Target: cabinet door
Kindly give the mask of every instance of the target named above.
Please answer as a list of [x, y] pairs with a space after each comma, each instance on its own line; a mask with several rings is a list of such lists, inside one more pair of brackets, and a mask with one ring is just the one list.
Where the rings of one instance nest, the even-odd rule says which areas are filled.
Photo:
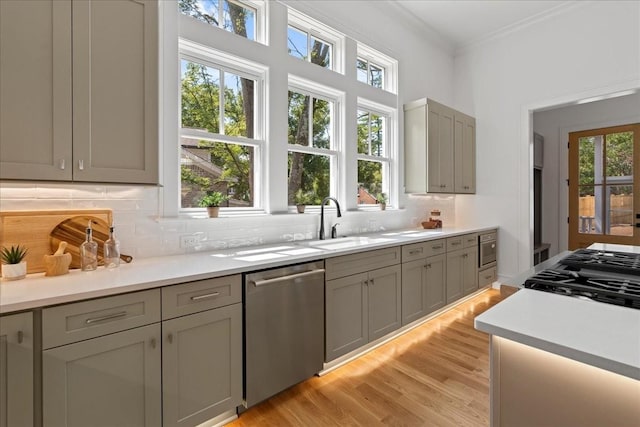
[[74, 181], [138, 183], [154, 184], [158, 182], [158, 21], [158, 1], [136, 0], [98, 1], [80, 0], [73, 2], [73, 166]]
[[446, 271], [447, 260], [445, 254], [443, 254], [427, 258], [426, 262], [425, 299], [425, 315], [445, 306], [446, 301], [446, 282], [447, 278]]
[[475, 119], [462, 113], [456, 112], [455, 115], [454, 144], [455, 164], [455, 193], [475, 193]]
[[366, 273], [354, 275], [327, 281], [325, 286], [326, 338], [325, 361], [328, 362], [360, 347], [368, 342], [368, 305], [367, 290], [365, 282], [369, 277]]
[[156, 427], [161, 425], [161, 369], [160, 324], [158, 323], [43, 351], [43, 412], [44, 426], [94, 427], [135, 426]]
[[463, 294], [466, 295], [472, 293], [478, 289], [478, 275], [477, 273], [478, 269], [477, 265], [478, 263], [477, 248], [466, 248], [463, 255]]
[[454, 191], [454, 114], [453, 110], [445, 106], [429, 100], [428, 108], [427, 153], [428, 192], [450, 193]]
[[190, 426], [197, 425], [224, 412], [235, 408], [242, 403], [242, 304], [236, 304], [178, 318], [163, 322], [163, 426]]
[[401, 326], [401, 265], [397, 265], [376, 270], [369, 273], [367, 284], [368, 296], [368, 324], [369, 330], [368, 334], [369, 342], [377, 339], [397, 329]]
[[446, 262], [446, 303], [448, 304], [455, 301], [463, 296], [464, 270], [464, 260], [463, 256], [466, 250], [462, 249], [447, 253]]
[[0, 179], [71, 180], [71, 156], [72, 135], [71, 131], [72, 99], [71, 66], [71, 1], [4, 1], [0, 2], [0, 111]]
[[34, 425], [33, 400], [33, 340], [32, 313], [27, 313], [0, 317], [0, 427], [23, 426], [30, 426]]
[[426, 297], [425, 293], [426, 289], [426, 258], [416, 260], [402, 264], [402, 325], [408, 324], [426, 315], [426, 309], [425, 305]]

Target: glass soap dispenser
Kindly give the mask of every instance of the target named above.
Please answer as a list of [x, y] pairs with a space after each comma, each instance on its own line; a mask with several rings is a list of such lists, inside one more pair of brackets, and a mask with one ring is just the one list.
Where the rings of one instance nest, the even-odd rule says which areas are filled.
[[92, 271], [97, 269], [98, 263], [97, 254], [98, 248], [98, 244], [93, 240], [92, 235], [91, 221], [90, 220], [86, 229], [86, 240], [80, 246], [81, 270], [84, 271]]
[[114, 232], [114, 228], [113, 223], [109, 229], [109, 237], [104, 243], [104, 264], [106, 268], [117, 268], [120, 263], [120, 258], [119, 241], [115, 237]]

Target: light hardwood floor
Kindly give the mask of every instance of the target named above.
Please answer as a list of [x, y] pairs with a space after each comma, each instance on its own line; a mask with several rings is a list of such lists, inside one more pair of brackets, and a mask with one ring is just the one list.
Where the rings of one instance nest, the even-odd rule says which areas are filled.
[[498, 290], [490, 289], [415, 329], [322, 377], [314, 377], [287, 390], [250, 409], [229, 425], [233, 427], [256, 426], [371, 426], [381, 425], [402, 426], [463, 426], [476, 427], [489, 425], [489, 336], [474, 329], [472, 319], [503, 299]]

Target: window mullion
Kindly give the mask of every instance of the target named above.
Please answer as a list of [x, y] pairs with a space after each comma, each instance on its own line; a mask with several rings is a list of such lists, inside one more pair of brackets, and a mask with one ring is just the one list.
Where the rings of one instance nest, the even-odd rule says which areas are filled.
[[225, 71], [220, 68], [220, 72], [219, 105], [219, 130], [220, 134], [225, 135], [225, 127], [224, 123], [225, 117], [224, 110], [225, 98], [224, 94], [225, 90]]
[[314, 99], [310, 94], [309, 97], [309, 103], [307, 123], [308, 127], [308, 137], [307, 144], [309, 147], [313, 147], [313, 99]]
[[219, 0], [218, 3], [218, 27], [222, 29], [224, 28], [224, 0]]
[[367, 111], [367, 126], [368, 124], [367, 134], [368, 154], [372, 156], [372, 143], [371, 136], [372, 132], [371, 125], [371, 113]]

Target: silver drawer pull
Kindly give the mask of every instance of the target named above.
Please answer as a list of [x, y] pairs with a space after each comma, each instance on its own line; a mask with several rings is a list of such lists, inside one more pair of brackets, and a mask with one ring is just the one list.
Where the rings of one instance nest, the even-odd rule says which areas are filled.
[[423, 252], [423, 249], [421, 248], [419, 249], [417, 249], [409, 251], [409, 254], [412, 255], [419, 254]]
[[459, 241], [455, 241], [457, 242], [452, 242], [451, 245], [454, 246], [459, 245], [462, 243]]
[[433, 251], [434, 250], [438, 249], [442, 249], [443, 247], [443, 245], [440, 245], [436, 246], [432, 246]]
[[171, 333], [169, 333], [167, 337], [169, 343], [172, 344], [173, 342], [173, 334]]
[[488, 275], [490, 276], [485, 276], [485, 280], [491, 279], [492, 277], [492, 275]]
[[104, 316], [95, 318], [90, 318], [85, 321], [86, 324], [91, 324], [105, 321], [112, 320], [123, 317], [127, 315], [127, 311], [123, 311], [121, 312], [120, 312]]
[[292, 280], [299, 278], [317, 274], [326, 272], [324, 269], [314, 269], [316, 270], [307, 271], [299, 273], [289, 275], [281, 277], [277, 277], [269, 279], [260, 280], [252, 281], [255, 286], [261, 286], [266, 285]]
[[191, 301], [197, 301], [210, 298], [216, 297], [220, 295], [220, 293], [218, 292], [214, 292], [212, 293], [206, 294], [190, 297]]
[[150, 344], [153, 349], [157, 348], [156, 347], [156, 340], [157, 339], [153, 338], [150, 340]]
[[22, 343], [24, 339], [24, 335], [23, 331], [19, 330], [17, 334], [17, 340], [19, 344], [23, 344]]

